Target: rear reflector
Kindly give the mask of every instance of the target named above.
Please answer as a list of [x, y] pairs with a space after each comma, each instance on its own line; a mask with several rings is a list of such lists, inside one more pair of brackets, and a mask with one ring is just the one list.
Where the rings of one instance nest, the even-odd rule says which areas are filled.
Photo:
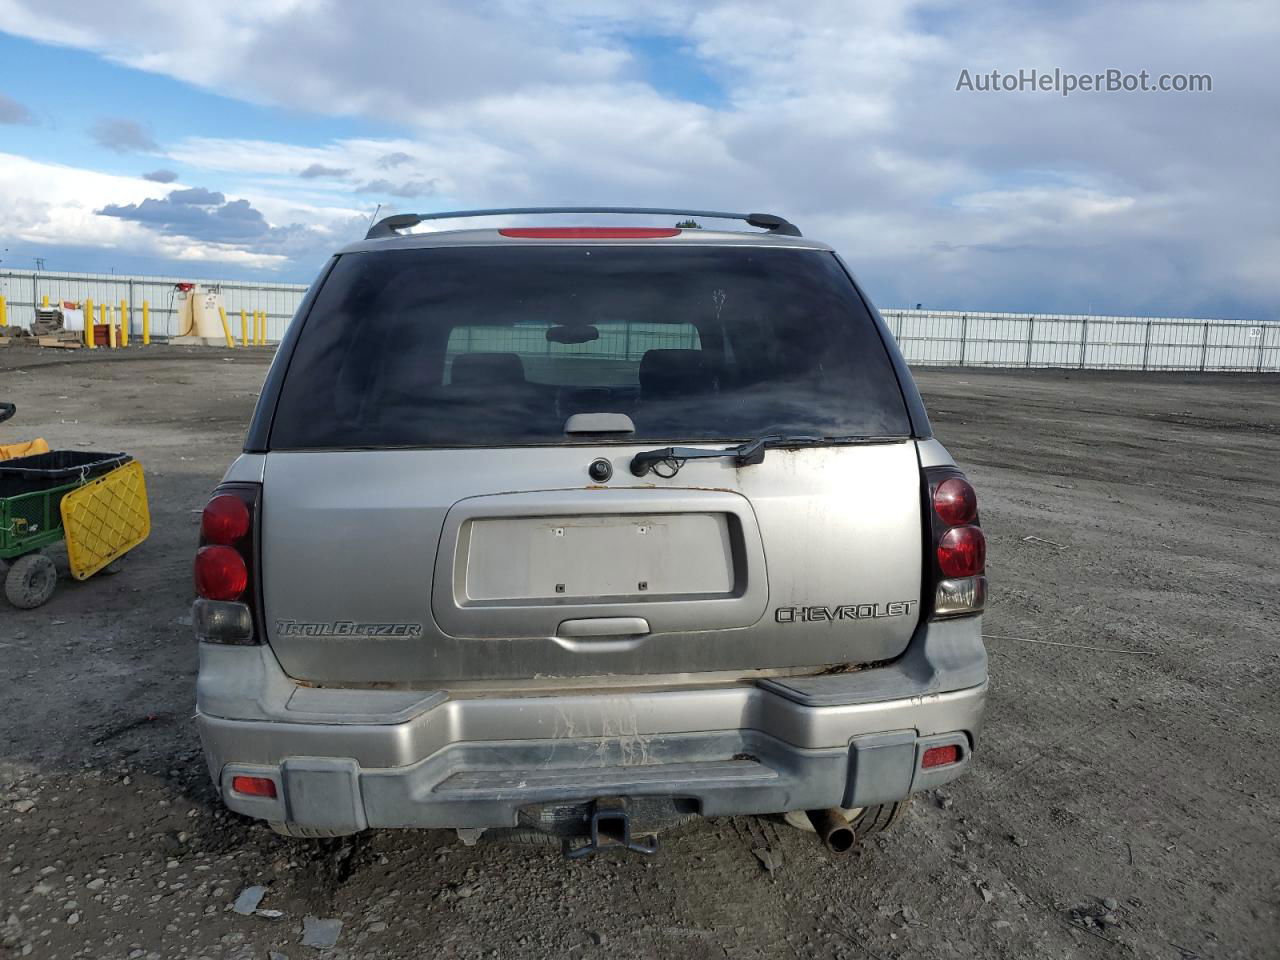
[[236, 792], [244, 795], [267, 798], [275, 798], [277, 795], [275, 783], [270, 779], [265, 777], [235, 776], [232, 780], [232, 789]]
[[944, 746], [932, 747], [925, 750], [921, 764], [923, 769], [929, 769], [954, 764], [960, 760], [960, 746], [953, 744]]
[[503, 228], [499, 230], [500, 235], [512, 238], [553, 239], [593, 239], [626, 238], [637, 239], [675, 237], [682, 232], [677, 228], [637, 227], [541, 227], [539, 228]]

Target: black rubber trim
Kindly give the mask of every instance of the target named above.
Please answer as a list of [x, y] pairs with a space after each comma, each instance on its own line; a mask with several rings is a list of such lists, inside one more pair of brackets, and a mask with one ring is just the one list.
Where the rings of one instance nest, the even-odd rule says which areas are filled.
[[328, 261], [305, 295], [278, 346], [250, 421], [242, 450], [246, 453], [266, 453], [269, 449], [270, 434], [282, 386], [298, 340], [314, 302], [337, 260], [336, 255]]

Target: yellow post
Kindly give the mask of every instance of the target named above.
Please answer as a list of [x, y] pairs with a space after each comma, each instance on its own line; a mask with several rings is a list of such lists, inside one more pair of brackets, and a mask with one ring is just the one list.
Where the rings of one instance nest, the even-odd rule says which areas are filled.
[[249, 344], [249, 337], [248, 318], [245, 310], [241, 309], [240, 313], [241, 341], [241, 345], [247, 347]]
[[232, 349], [235, 345], [235, 341], [230, 328], [224, 307], [219, 307], [219, 312], [227, 347]]
[[7, 327], [7, 303], [4, 296], [0, 296], [0, 327]]
[[142, 339], [143, 345], [149, 345], [150, 341], [150, 329], [149, 306], [148, 301], [144, 300], [142, 303]]
[[255, 311], [255, 331], [257, 335], [257, 343], [260, 345], [265, 344], [266, 332], [266, 319], [265, 312], [261, 311]]
[[49, 299], [47, 293], [42, 296], [42, 308], [48, 308], [49, 304]]
[[95, 320], [95, 313], [93, 301], [87, 297], [84, 303], [83, 313], [85, 329], [85, 343], [88, 348], [93, 349], [96, 347], [93, 329]]
[[117, 337], [111, 309], [105, 302], [99, 306], [102, 322], [108, 326], [108, 346], [114, 350], [117, 346]]
[[126, 300], [122, 298], [120, 302], [121, 332], [121, 345], [127, 347], [129, 344], [131, 319]]

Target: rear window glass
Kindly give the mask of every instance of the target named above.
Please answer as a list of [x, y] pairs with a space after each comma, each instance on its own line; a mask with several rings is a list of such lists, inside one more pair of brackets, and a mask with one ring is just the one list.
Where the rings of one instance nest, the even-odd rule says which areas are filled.
[[421, 446], [496, 446], [582, 442], [563, 433], [565, 421], [576, 413], [625, 413], [637, 426], [631, 441], [743, 440], [770, 433], [881, 437], [910, 435], [908, 415], [889, 358], [864, 304], [833, 254], [821, 251], [665, 244], [616, 246], [525, 245], [376, 251], [342, 255], [329, 274], [306, 320], [285, 377], [271, 432], [273, 449]]

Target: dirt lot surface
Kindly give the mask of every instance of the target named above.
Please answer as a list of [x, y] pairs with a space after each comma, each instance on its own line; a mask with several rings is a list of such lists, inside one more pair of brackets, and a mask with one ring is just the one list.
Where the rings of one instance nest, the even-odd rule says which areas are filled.
[[[48, 958], [841, 957], [1263, 957], [1280, 955], [1280, 654], [1277, 647], [1280, 430], [1280, 381], [1275, 378], [1048, 372], [922, 371], [919, 376], [938, 433], [978, 485], [991, 544], [991, 701], [975, 770], [949, 789], [917, 797], [904, 823], [849, 860], [829, 860], [811, 837], [762, 819], [703, 821], [665, 839], [659, 856], [563, 862], [553, 850], [460, 844], [452, 833], [379, 831], [344, 841], [289, 841], [221, 809], [208, 780], [191, 720], [195, 655], [188, 625], [189, 563], [203, 500], [237, 450], [268, 361], [266, 352], [155, 348], [65, 355], [16, 347], [0, 352], [0, 397], [20, 404], [18, 418], [0, 427], [0, 441], [42, 435], [57, 447], [131, 451], [147, 468], [155, 530], [118, 575], [62, 584], [49, 605], [27, 613], [0, 604], [0, 956]], [[304, 917], [342, 920], [337, 946], [325, 951], [302, 945]], [[279, 916], [239, 915], [231, 904], [252, 885], [267, 887], [261, 907]]]

